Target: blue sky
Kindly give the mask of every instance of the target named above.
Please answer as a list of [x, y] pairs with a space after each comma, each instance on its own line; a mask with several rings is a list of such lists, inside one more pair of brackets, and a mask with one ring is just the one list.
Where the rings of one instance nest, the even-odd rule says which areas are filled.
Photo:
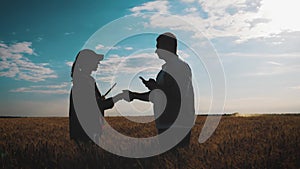
[[[154, 78], [163, 62], [158, 59], [154, 53], [155, 47], [155, 38], [161, 33], [168, 31], [175, 33], [180, 42], [178, 48], [180, 57], [190, 64], [193, 72], [197, 111], [201, 113], [210, 112], [212, 103], [218, 95], [217, 91], [224, 92], [221, 84], [212, 87], [211, 78], [222, 75], [214, 73], [213, 66], [224, 70], [226, 82], [226, 100], [224, 100], [224, 112], [256, 113], [261, 112], [300, 112], [300, 81], [299, 77], [300, 69], [300, 24], [297, 18], [300, 14], [297, 8], [299, 2], [292, 0], [281, 2], [273, 2], [269, 0], [236, 0], [232, 1], [226, 0], [219, 2], [215, 0], [205, 1], [201, 0], [161, 1], [130, 1], [126, 2], [96, 1], [56, 1], [46, 2], [30, 1], [3, 1], [0, 10], [1, 23], [0, 40], [0, 93], [0, 115], [45, 116], [67, 116], [69, 91], [71, 86], [70, 65], [81, 48], [89, 48], [105, 55], [105, 59], [94, 76], [97, 80], [100, 89], [103, 94], [114, 82], [118, 83], [110, 95], [111, 96], [127, 88], [139, 91], [146, 91], [137, 77], [141, 75]], [[130, 104], [122, 101], [106, 114], [141, 115], [152, 113], [151, 104], [136, 101]], [[219, 63], [207, 65], [206, 61], [209, 57], [215, 59]]]

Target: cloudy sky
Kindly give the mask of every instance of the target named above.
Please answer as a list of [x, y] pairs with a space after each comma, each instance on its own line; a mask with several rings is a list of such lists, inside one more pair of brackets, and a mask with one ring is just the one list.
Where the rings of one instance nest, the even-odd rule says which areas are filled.
[[[55, 0], [50, 2], [33, 0], [23, 1], [12, 0], [1, 2], [0, 13], [1, 22], [0, 41], [0, 115], [45, 116], [68, 116], [69, 93], [71, 86], [70, 67], [77, 53], [83, 48], [89, 48], [105, 55], [105, 59], [100, 65], [97, 72], [93, 74], [102, 93], [106, 92], [113, 83], [117, 81], [117, 85], [109, 95], [111, 96], [127, 88], [137, 91], [147, 91], [138, 78], [139, 74], [147, 78], [154, 78], [163, 63], [155, 54], [155, 40], [158, 35], [167, 31], [174, 33], [179, 41], [178, 48], [178, 55], [191, 66], [193, 73], [193, 81], [196, 99], [196, 110], [200, 113], [208, 112], [214, 108], [214, 102], [220, 103], [222, 112], [238, 112], [247, 113], [270, 112], [300, 112], [300, 47], [300, 22], [297, 18], [300, 14], [298, 9], [300, 2], [293, 0], [278, 1], [266, 0], [215, 0], [147, 1], [139, 0], [114, 3], [110, 1], [76, 1], [61, 1]], [[108, 111], [107, 114], [137, 115], [152, 114], [151, 104], [135, 101], [131, 105], [121, 100], [113, 110]]]

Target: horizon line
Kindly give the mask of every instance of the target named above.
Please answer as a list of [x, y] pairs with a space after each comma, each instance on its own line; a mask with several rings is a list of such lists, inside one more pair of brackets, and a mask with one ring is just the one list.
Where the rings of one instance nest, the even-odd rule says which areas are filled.
[[[263, 115], [300, 115], [300, 112], [262, 112], [258, 113], [256, 112], [250, 113], [246, 113], [234, 112], [232, 113], [209, 113], [203, 114], [205, 113], [198, 114], [200, 113], [194, 114], [197, 116], [229, 116], [231, 115], [239, 117], [244, 116], [253, 116], [258, 115], [256, 116]], [[49, 116], [43, 115], [45, 116], [31, 115], [1, 115], [0, 118], [37, 118], [41, 117], [42, 118], [50, 117], [48, 118], [63, 117], [70, 117], [68, 116], [50, 115]], [[153, 117], [153, 115], [127, 115], [125, 116], [120, 114], [117, 114], [113, 115], [107, 115], [103, 117]]]

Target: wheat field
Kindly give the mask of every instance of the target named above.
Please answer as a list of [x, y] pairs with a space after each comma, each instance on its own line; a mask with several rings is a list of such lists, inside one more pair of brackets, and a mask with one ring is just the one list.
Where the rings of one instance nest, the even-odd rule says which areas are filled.
[[[197, 116], [196, 125], [192, 128], [191, 144], [189, 149], [181, 149], [179, 153], [185, 162], [178, 164], [178, 156], [169, 152], [153, 157], [138, 159], [121, 157], [110, 153], [94, 145], [87, 145], [80, 149], [74, 142], [69, 139], [68, 117], [28, 118], [0, 118], [0, 168], [50, 168], [94, 168], [117, 169], [121, 168], [128, 169], [145, 169], [154, 168], [171, 169], [180, 167], [189, 169], [208, 168], [293, 168], [300, 168], [300, 115], [262, 115], [264, 116], [246, 117], [223, 116], [215, 132], [206, 142], [201, 144], [197, 141], [206, 117], [202, 116]], [[106, 117], [109, 124], [120, 132], [133, 137], [147, 137], [156, 135], [154, 122], [146, 123], [135, 123], [123, 117]], [[139, 117], [142, 118], [151, 118], [149, 117]]]

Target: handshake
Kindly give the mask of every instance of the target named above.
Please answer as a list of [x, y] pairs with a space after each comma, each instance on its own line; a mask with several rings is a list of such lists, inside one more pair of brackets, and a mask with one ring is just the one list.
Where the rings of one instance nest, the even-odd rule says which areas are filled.
[[135, 96], [134, 92], [133, 92], [129, 90], [122, 90], [122, 93], [120, 93], [121, 96], [120, 97], [126, 101], [129, 102], [133, 101], [135, 99], [134, 95]]
[[[122, 93], [120, 93], [113, 97], [113, 100], [115, 103], [120, 100], [126, 100], [127, 102], [131, 102], [132, 100], [137, 99], [141, 100], [148, 101], [149, 97], [148, 93], [139, 93], [133, 92], [129, 90], [123, 90]], [[155, 80], [150, 78], [149, 80], [145, 80], [144, 78], [140, 76], [139, 78], [141, 79], [143, 84], [151, 91], [158, 88], [158, 86]]]
[[115, 103], [121, 100], [126, 100], [124, 101], [130, 102], [135, 99], [136, 99], [136, 93], [129, 90], [123, 90], [122, 93], [120, 93], [116, 95], [112, 98], [114, 103]]

